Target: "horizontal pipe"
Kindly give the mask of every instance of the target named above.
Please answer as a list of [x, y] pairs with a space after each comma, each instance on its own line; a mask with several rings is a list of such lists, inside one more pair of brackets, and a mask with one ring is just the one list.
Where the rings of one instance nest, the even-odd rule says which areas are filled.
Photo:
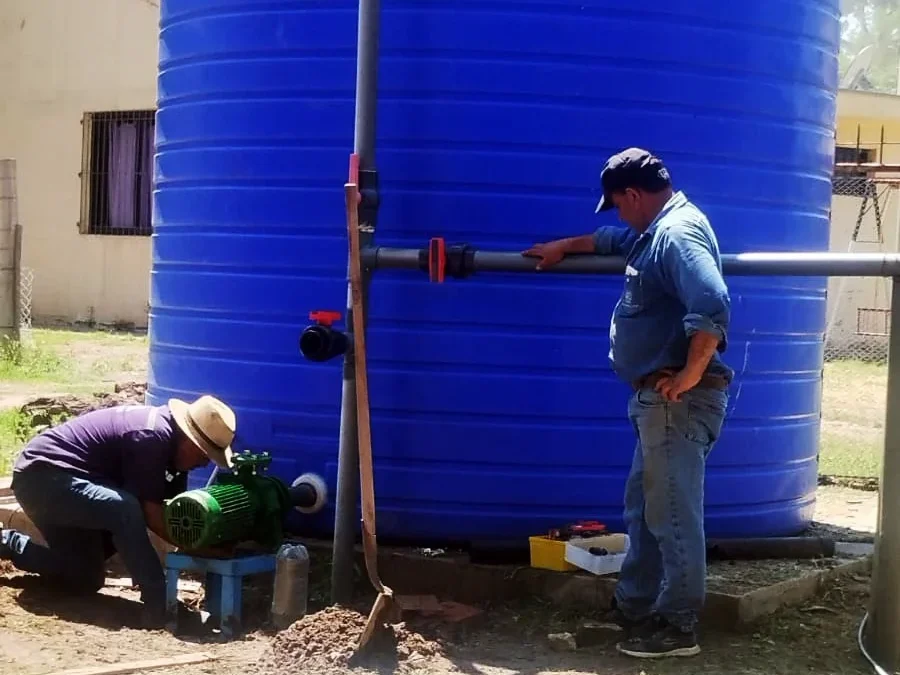
[[[724, 274], [738, 276], [828, 276], [891, 277], [900, 276], [900, 254], [805, 252], [785, 253], [749, 253], [722, 255]], [[567, 258], [543, 273], [594, 274], [622, 274], [626, 265], [623, 258], [611, 256], [577, 255]], [[371, 269], [421, 269], [422, 249], [372, 247], [362, 250], [364, 264]], [[518, 252], [474, 251], [474, 272], [535, 272], [536, 259], [524, 257]]]

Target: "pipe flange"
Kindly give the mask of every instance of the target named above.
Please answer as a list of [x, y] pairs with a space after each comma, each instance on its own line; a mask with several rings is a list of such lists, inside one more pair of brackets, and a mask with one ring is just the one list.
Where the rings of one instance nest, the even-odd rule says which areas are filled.
[[327, 502], [328, 492], [327, 484], [319, 475], [311, 473], [305, 473], [293, 481], [292, 488], [302, 484], [311, 485], [316, 495], [316, 500], [312, 506], [306, 507], [297, 506], [293, 507], [299, 512], [308, 515], [317, 513], [323, 509]]

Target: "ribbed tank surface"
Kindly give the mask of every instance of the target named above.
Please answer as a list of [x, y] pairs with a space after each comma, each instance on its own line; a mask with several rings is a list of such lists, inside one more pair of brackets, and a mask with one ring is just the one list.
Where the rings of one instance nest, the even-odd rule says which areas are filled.
[[[608, 155], [632, 144], [650, 149], [668, 163], [676, 185], [707, 212], [724, 252], [827, 250], [839, 33], [838, 0], [759, 0], [736, 7], [721, 0], [382, 0], [376, 157], [382, 197], [376, 240], [381, 245], [423, 247], [431, 235], [495, 250], [522, 250], [533, 243], [590, 231], [616, 217], [594, 215], [600, 168]], [[150, 394], [152, 402], [213, 392], [237, 410], [239, 447], [274, 453], [274, 473], [288, 480], [312, 470], [336, 487], [341, 362], [306, 363], [297, 347], [310, 310], [345, 308], [347, 246], [342, 190], [353, 140], [357, 3], [344, 0], [162, 0], [150, 332]], [[619, 277], [489, 274], [432, 285], [421, 272], [378, 271], [370, 295], [368, 349], [379, 534], [383, 539], [478, 542], [519, 539], [574, 520], [590, 518], [621, 528], [623, 488], [636, 439], [625, 414], [630, 388], [616, 380], [607, 362], [609, 317], [623, 284]], [[714, 536], [775, 535], [800, 531], [811, 519], [816, 484], [826, 280], [729, 277], [734, 316], [726, 360], [737, 372], [722, 438], [709, 458], [706, 483], [707, 533]], [[310, 533], [328, 533], [334, 513], [328, 510], [303, 524]]]

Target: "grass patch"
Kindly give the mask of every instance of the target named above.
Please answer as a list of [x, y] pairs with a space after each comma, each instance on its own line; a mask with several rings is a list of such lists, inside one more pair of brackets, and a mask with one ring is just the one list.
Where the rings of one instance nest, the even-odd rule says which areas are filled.
[[62, 348], [74, 345], [119, 346], [139, 346], [148, 344], [148, 335], [143, 332], [123, 332], [108, 330], [83, 330], [52, 328], [33, 329], [33, 335], [36, 343], [46, 348]]
[[823, 431], [821, 438], [819, 462], [819, 473], [828, 476], [841, 476], [870, 478], [879, 476], [880, 472], [883, 449], [882, 441], [862, 438], [853, 439], [834, 434], [828, 434]]
[[28, 344], [4, 338], [0, 345], [0, 381], [60, 381], [66, 379], [71, 371], [70, 365], [54, 351], [46, 348], [37, 343], [33, 344]]
[[0, 411], [0, 476], [6, 476], [11, 472], [14, 459], [19, 451], [32, 435], [28, 418], [17, 409]]
[[864, 477], [877, 477], [880, 473], [883, 444], [887, 383], [887, 369], [885, 365], [854, 361], [833, 361], [825, 364], [822, 399], [822, 419], [819, 473], [825, 475]]

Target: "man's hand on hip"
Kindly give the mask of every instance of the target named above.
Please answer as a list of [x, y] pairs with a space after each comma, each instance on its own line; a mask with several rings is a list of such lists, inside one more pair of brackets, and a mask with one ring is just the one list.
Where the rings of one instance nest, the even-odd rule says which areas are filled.
[[676, 402], [680, 401], [681, 394], [695, 387], [701, 380], [711, 359], [717, 348], [719, 341], [718, 336], [698, 330], [691, 338], [687, 362], [683, 369], [669, 377], [664, 377], [656, 384], [655, 389], [667, 400]]
[[680, 402], [683, 393], [692, 389], [699, 383], [703, 375], [702, 371], [698, 373], [692, 370], [686, 368], [671, 376], [661, 378], [655, 385], [655, 389], [667, 400], [674, 402]]

